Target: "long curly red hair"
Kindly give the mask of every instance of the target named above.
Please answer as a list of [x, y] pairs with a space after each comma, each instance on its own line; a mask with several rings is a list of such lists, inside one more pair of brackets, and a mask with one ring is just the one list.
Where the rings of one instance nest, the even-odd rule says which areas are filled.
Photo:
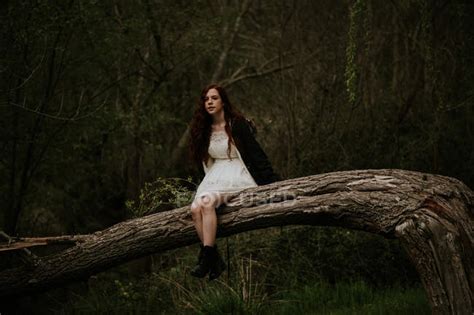
[[210, 84], [203, 89], [199, 99], [190, 124], [189, 149], [190, 156], [197, 166], [200, 166], [203, 160], [206, 164], [209, 158], [208, 151], [212, 129], [212, 116], [205, 110], [205, 98], [209, 90], [216, 89], [220, 96], [223, 103], [224, 116], [225, 122], [226, 120], [225, 130], [229, 138], [227, 153], [230, 159], [230, 152], [232, 140], [232, 134], [230, 126], [230, 121], [241, 118], [244, 119], [242, 113], [235, 109], [233, 107], [224, 88], [217, 84]]

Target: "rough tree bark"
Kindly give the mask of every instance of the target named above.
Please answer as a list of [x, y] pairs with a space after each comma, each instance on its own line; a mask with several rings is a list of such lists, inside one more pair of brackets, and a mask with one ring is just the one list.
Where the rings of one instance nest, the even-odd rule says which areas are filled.
[[[220, 213], [218, 234], [222, 237], [251, 230], [269, 227], [294, 224], [336, 226], [372, 232], [388, 238], [399, 238], [417, 269], [428, 296], [434, 314], [473, 314], [474, 306], [472, 289], [474, 285], [473, 217], [474, 194], [465, 184], [453, 178], [404, 170], [381, 169], [336, 172], [292, 179], [246, 190], [237, 195]], [[88, 235], [75, 236], [76, 245], [60, 253], [43, 257], [37, 263], [0, 271], [0, 297], [7, 298], [46, 289], [87, 277], [115, 265], [146, 255], [198, 242], [188, 207], [184, 207], [123, 222], [101, 231]]]

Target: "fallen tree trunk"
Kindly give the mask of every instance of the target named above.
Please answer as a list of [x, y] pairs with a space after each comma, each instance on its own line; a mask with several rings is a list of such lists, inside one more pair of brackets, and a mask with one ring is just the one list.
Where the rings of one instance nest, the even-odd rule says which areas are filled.
[[[388, 238], [399, 238], [420, 275], [434, 314], [474, 314], [474, 302], [472, 290], [474, 285], [473, 216], [474, 193], [459, 180], [443, 176], [392, 169], [335, 172], [287, 180], [246, 190], [235, 196], [227, 206], [220, 211], [218, 235], [222, 237], [251, 230], [275, 226], [300, 224], [311, 225], [337, 226], [376, 233]], [[93, 234], [77, 236], [76, 245], [60, 253], [44, 257], [31, 264], [0, 272], [0, 297], [6, 298], [46, 289], [87, 277], [111, 267], [142, 256], [183, 246], [198, 242], [188, 207], [181, 208], [123, 222]]]

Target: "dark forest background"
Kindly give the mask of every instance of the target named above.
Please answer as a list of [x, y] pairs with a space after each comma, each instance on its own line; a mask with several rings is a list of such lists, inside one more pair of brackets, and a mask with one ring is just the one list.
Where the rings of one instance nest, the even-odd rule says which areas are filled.
[[[0, 2], [0, 192], [0, 228], [10, 235], [33, 236], [89, 233], [137, 215], [129, 205], [139, 203], [142, 189], [151, 182], [170, 193], [160, 195], [158, 211], [176, 207], [176, 199], [170, 198], [178, 188], [165, 185], [166, 178], [182, 178], [189, 192], [200, 182], [202, 172], [190, 164], [187, 154], [187, 129], [201, 89], [210, 82], [218, 82], [226, 86], [234, 104], [258, 126], [258, 138], [277, 171], [284, 179], [341, 170], [384, 168], [398, 168], [452, 176], [474, 188], [474, 3], [468, 0], [373, 0], [213, 1], [107, 0], [7, 1]], [[315, 277], [324, 279], [331, 283], [356, 277], [376, 286], [386, 286], [396, 282], [417, 283], [417, 277], [397, 244], [364, 233], [331, 228], [286, 227], [261, 231], [266, 243], [252, 233], [232, 238], [245, 255], [267, 248], [267, 255], [289, 258], [275, 268], [281, 273], [297, 270], [291, 283], [297, 286]], [[165, 254], [155, 256], [152, 266], [174, 265]], [[273, 276], [272, 289], [291, 286]], [[311, 267], [316, 275], [304, 274]]]

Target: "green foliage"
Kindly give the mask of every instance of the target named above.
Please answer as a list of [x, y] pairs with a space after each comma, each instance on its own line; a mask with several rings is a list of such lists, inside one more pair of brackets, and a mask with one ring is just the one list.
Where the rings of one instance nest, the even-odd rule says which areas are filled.
[[254, 265], [255, 273], [265, 278], [264, 282], [269, 283], [276, 287], [282, 287], [291, 288], [320, 281], [331, 283], [360, 279], [374, 287], [381, 288], [393, 285], [411, 286], [418, 283], [418, 277], [406, 254], [402, 249], [398, 241], [385, 240], [378, 236], [368, 233], [353, 231], [345, 229], [325, 227], [283, 227], [266, 230], [264, 237], [260, 237], [260, 232], [251, 233], [245, 237], [236, 238], [235, 242], [237, 247], [236, 252], [239, 256], [250, 257], [255, 261]]
[[[430, 309], [422, 288], [416, 287], [409, 288], [399, 285], [378, 289], [370, 286], [362, 280], [341, 282], [332, 284], [322, 281], [276, 290], [269, 294], [268, 289], [254, 271], [255, 280], [251, 283], [245, 283], [249, 278], [239, 273], [237, 281], [230, 281], [223, 278], [211, 283], [187, 277], [184, 273], [189, 271], [183, 263], [189, 263], [190, 259], [185, 259], [172, 268], [151, 274], [145, 277], [125, 282], [107, 274], [103, 274], [91, 284], [88, 292], [83, 295], [76, 295], [60, 308], [55, 308], [54, 313], [90, 314], [119, 312], [126, 314], [287, 314], [430, 314]], [[239, 259], [235, 267], [243, 271], [248, 265], [247, 261]], [[249, 292], [243, 287], [254, 288]], [[180, 257], [185, 253], [180, 250]]]
[[[37, 208], [46, 209], [65, 219], [65, 233], [84, 233], [115, 223], [126, 217], [125, 200], [135, 200], [139, 209], [140, 190], [156, 177], [188, 177], [184, 150], [173, 156], [192, 115], [197, 95], [212, 75], [239, 11], [235, 1], [211, 7], [199, 1], [189, 3], [180, 1], [159, 5], [153, 1], [122, 3], [87, 0], [76, 2], [9, 2], [4, 6], [8, 12], [0, 27], [5, 43], [0, 49], [3, 67], [0, 124], [3, 134], [0, 169], [1, 182], [0, 207], [4, 213], [21, 204], [20, 222], [28, 222]], [[239, 32], [225, 61], [223, 79], [250, 75], [251, 80], [242, 80], [228, 87], [232, 99], [239, 109], [256, 120], [260, 139], [277, 171], [287, 178], [338, 170], [362, 168], [399, 168], [438, 173], [459, 178], [470, 186], [474, 181], [472, 145], [473, 65], [472, 7], [466, 0], [448, 4], [432, 19], [437, 9], [429, 1], [411, 0], [383, 3], [366, 0], [349, 1], [349, 8], [327, 1], [296, 2], [291, 6], [285, 2], [253, 4], [242, 17]], [[366, 106], [346, 106], [348, 97], [353, 105], [359, 104], [362, 97]], [[18, 232], [28, 233], [29, 226], [20, 226]], [[256, 72], [268, 70], [268, 74], [252, 77]], [[278, 72], [278, 64], [288, 68]]]
[[132, 213], [134, 217], [139, 217], [150, 214], [180, 207], [182, 207], [191, 203], [194, 196], [194, 190], [189, 188], [195, 188], [195, 185], [190, 176], [186, 179], [178, 178], [161, 178], [161, 177], [150, 183], [146, 183], [140, 194], [138, 205], [133, 201], [130, 200], [126, 201], [127, 209]]
[[399, 286], [381, 290], [376, 290], [360, 280], [355, 282], [345, 283], [341, 282], [334, 285], [330, 285], [323, 282], [307, 285], [294, 291], [282, 292], [280, 296], [281, 301], [275, 309], [276, 314], [370, 314], [430, 314], [431, 312], [425, 296], [423, 290], [419, 288], [406, 289]]
[[[65, 305], [58, 306], [53, 308], [53, 313], [82, 314], [104, 314], [109, 313], [132, 314], [161, 314], [169, 308], [169, 288], [164, 286], [157, 278], [153, 277], [130, 281], [122, 281], [118, 276], [111, 273], [89, 279], [88, 289], [86, 294], [74, 294], [72, 298], [66, 301]], [[158, 313], [157, 310], [163, 310]]]

